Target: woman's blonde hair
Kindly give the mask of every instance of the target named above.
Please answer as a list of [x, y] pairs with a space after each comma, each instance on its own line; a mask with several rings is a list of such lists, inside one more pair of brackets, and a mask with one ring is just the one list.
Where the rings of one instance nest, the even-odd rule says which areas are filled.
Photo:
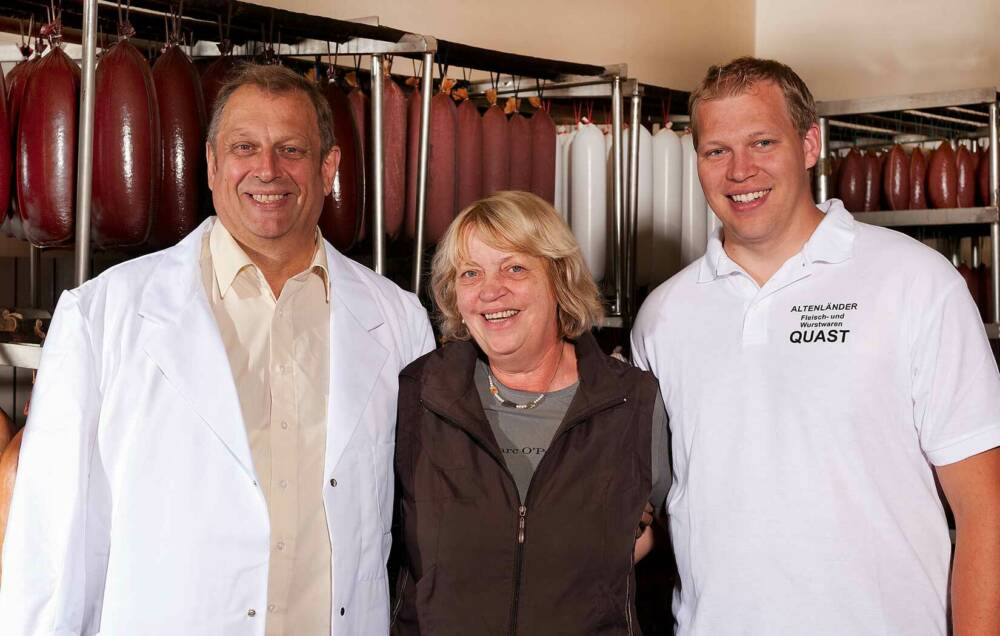
[[431, 286], [438, 313], [437, 317], [443, 341], [466, 340], [471, 336], [458, 311], [455, 284], [459, 266], [467, 255], [469, 237], [474, 231], [482, 241], [495, 248], [528, 254], [546, 260], [549, 279], [555, 292], [560, 337], [576, 338], [600, 322], [604, 314], [597, 287], [572, 232], [552, 206], [534, 194], [517, 191], [501, 191], [474, 203], [458, 214], [442, 238], [432, 261]]

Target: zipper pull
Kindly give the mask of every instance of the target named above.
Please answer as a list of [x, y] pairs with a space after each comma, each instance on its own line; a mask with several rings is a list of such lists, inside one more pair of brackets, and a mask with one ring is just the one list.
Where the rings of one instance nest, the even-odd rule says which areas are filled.
[[523, 545], [525, 537], [526, 507], [523, 505], [521, 505], [518, 510], [519, 514], [518, 535], [518, 543]]

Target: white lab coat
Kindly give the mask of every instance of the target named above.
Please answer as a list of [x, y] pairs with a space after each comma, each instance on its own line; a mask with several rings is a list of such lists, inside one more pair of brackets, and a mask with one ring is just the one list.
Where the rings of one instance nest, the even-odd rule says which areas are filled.
[[[4, 549], [0, 607], [0, 632], [3, 636], [93, 634], [135, 636], [263, 636], [267, 611], [269, 516], [262, 490], [258, 487], [234, 381], [198, 268], [202, 235], [212, 227], [209, 219], [176, 247], [124, 263], [61, 297], [44, 348], [21, 453]], [[392, 474], [398, 371], [434, 346], [426, 313], [414, 296], [326, 246], [330, 277], [330, 379], [325, 464], [324, 502], [332, 546], [332, 633], [337, 636], [367, 636], [388, 633], [388, 589], [385, 565], [389, 550], [394, 480]]]

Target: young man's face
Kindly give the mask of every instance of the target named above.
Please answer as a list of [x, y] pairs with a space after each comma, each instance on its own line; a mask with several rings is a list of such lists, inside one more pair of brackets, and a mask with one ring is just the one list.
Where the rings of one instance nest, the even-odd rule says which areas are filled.
[[785, 98], [780, 88], [772, 82], [760, 82], [743, 95], [708, 100], [697, 105], [698, 149], [698, 172], [707, 200], [723, 224], [726, 243], [744, 246], [767, 245], [779, 241], [784, 233], [795, 226], [796, 216], [814, 210], [806, 171], [817, 162], [819, 148], [818, 127], [812, 126], [803, 138], [798, 132], [789, 114]]

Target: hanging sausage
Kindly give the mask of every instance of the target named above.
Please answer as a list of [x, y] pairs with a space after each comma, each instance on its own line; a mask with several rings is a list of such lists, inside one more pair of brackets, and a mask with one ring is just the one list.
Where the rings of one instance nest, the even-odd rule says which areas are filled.
[[510, 188], [510, 161], [511, 147], [510, 130], [504, 110], [496, 104], [496, 91], [491, 89], [487, 91], [487, 98], [490, 104], [483, 116], [483, 195], [488, 196], [497, 191], [506, 190]]
[[37, 54], [32, 58], [32, 49], [23, 38], [19, 48], [24, 59], [20, 61], [11, 69], [6, 78], [6, 100], [9, 130], [9, 147], [12, 176], [13, 180], [9, 182], [8, 207], [6, 217], [1, 217], [0, 229], [5, 235], [18, 239], [25, 239], [17, 197], [17, 148], [20, 110], [28, 80], [36, 68], [46, 44], [39, 39], [37, 46]]
[[990, 162], [988, 150], [981, 159], [977, 168], [976, 176], [977, 186], [977, 192], [980, 205], [985, 206], [991, 205], [990, 184]]
[[663, 128], [652, 138], [653, 209], [654, 213], [652, 253], [653, 257], [652, 278], [654, 283], [664, 281], [678, 271], [681, 266], [680, 240], [682, 229], [682, 192], [683, 170], [681, 140], [671, 128]]
[[407, 99], [401, 88], [391, 77], [386, 66], [386, 71], [382, 79], [383, 86], [382, 105], [383, 175], [383, 195], [384, 231], [391, 240], [397, 237], [403, 225], [406, 207], [406, 189]]
[[407, 165], [406, 180], [407, 190], [406, 194], [405, 227], [407, 237], [413, 238], [415, 231], [418, 197], [419, 140], [421, 124], [422, 93], [419, 78], [413, 76], [410, 80], [413, 86], [413, 90], [409, 96], [407, 110]]
[[638, 176], [635, 220], [636, 224], [636, 268], [635, 283], [640, 286], [649, 285], [653, 278], [653, 226], [654, 222], [653, 185], [652, 135], [644, 125], [638, 125]]
[[509, 186], [510, 190], [530, 191], [531, 185], [532, 151], [533, 147], [530, 121], [519, 112], [517, 99], [512, 97], [507, 102], [507, 111], [511, 113], [508, 122], [510, 141], [509, 164], [510, 182]]
[[530, 190], [537, 195], [551, 204], [555, 203], [556, 147], [556, 127], [548, 112], [539, 99], [531, 98], [531, 102], [536, 109], [530, 121], [532, 144], [531, 181]]
[[972, 154], [966, 146], [962, 145], [957, 150], [955, 159], [956, 169], [956, 203], [957, 207], [971, 207], [975, 205], [976, 188], [974, 159]]
[[239, 60], [231, 55], [232, 45], [227, 36], [222, 36], [218, 47], [220, 55], [209, 64], [200, 74], [200, 78], [207, 121], [211, 121], [215, 108], [217, 97], [223, 85], [239, 64]]
[[957, 204], [957, 170], [955, 154], [949, 141], [945, 140], [932, 152], [929, 163], [927, 188], [928, 192], [928, 198], [932, 207], [937, 208], [954, 208]]
[[851, 212], [859, 212], [864, 211], [865, 196], [864, 185], [864, 159], [855, 147], [851, 149], [841, 162], [838, 184], [838, 192], [846, 209]]
[[148, 236], [157, 196], [159, 168], [159, 120], [152, 77], [146, 58], [127, 40], [135, 32], [127, 22], [119, 26], [119, 40], [103, 55], [96, 70], [95, 87], [93, 162], [94, 170], [91, 226], [95, 245], [103, 248], [133, 246], [143, 243]]
[[481, 198], [483, 193], [483, 136], [482, 119], [474, 102], [466, 98], [458, 106], [456, 115], [457, 125], [456, 143], [457, 147], [456, 179], [457, 183], [456, 204], [456, 212], [460, 211]]
[[697, 174], [697, 156], [691, 135], [685, 135], [681, 138], [682, 154], [682, 216], [681, 235], [682, 265], [686, 265], [700, 258], [705, 252], [707, 241], [707, 203]]
[[368, 227], [372, 222], [370, 213], [372, 197], [370, 176], [372, 172], [369, 134], [371, 129], [370, 122], [370, 101], [367, 95], [361, 90], [357, 71], [348, 74], [344, 79], [351, 88], [347, 96], [354, 125], [360, 144], [360, 152], [361, 162], [364, 167], [364, 204], [360, 212], [362, 219], [357, 240], [362, 241], [366, 236]]
[[343, 252], [349, 250], [357, 240], [363, 220], [361, 214], [364, 198], [364, 169], [359, 141], [347, 96], [337, 83], [335, 75], [335, 67], [331, 66], [322, 90], [332, 111], [334, 136], [340, 151], [340, 161], [334, 180], [332, 193], [325, 198], [319, 222], [320, 233], [337, 249]]
[[[454, 217], [456, 189], [456, 155], [457, 111], [454, 101], [450, 96], [453, 80], [442, 78], [441, 90], [430, 100], [429, 139], [427, 170], [426, 199], [423, 240], [425, 244], [434, 244], [441, 238]], [[407, 234], [412, 239], [416, 238], [416, 215], [407, 225]]]
[[570, 187], [572, 142], [576, 132], [574, 128], [559, 135], [560, 142], [559, 151], [560, 170], [557, 175], [560, 198], [556, 207], [563, 219], [568, 222], [571, 217], [571, 204]]
[[80, 70], [62, 49], [60, 41], [61, 27], [57, 21], [47, 26], [52, 38], [50, 51], [36, 63], [27, 77], [18, 117], [16, 169], [18, 208], [26, 236], [31, 243], [38, 246], [65, 245], [73, 240], [76, 179], [76, 152]]
[[901, 146], [896, 143], [889, 152], [885, 163], [883, 175], [883, 187], [888, 205], [890, 210], [903, 210], [908, 209], [910, 196], [910, 160]]
[[882, 181], [881, 176], [881, 167], [879, 159], [874, 151], [868, 151], [863, 154], [862, 173], [862, 190], [863, 194], [862, 201], [862, 208], [865, 212], [878, 210], [880, 206], [881, 185]]
[[924, 154], [920, 148], [916, 146], [911, 153], [909, 165], [909, 186], [910, 188], [909, 209], [928, 209], [928, 205], [926, 192], [927, 174], [927, 163]]
[[149, 236], [150, 245], [157, 248], [173, 245], [194, 229], [202, 218], [203, 185], [205, 181], [204, 149], [206, 114], [200, 81], [194, 65], [178, 44], [176, 32], [152, 68], [152, 75], [160, 125], [160, 167], [159, 200]]
[[604, 136], [595, 125], [588, 123], [579, 125], [570, 148], [570, 160], [571, 168], [569, 182], [570, 206], [571, 212], [570, 225], [593, 277], [597, 281], [603, 280], [605, 272], [607, 233], [607, 214], [606, 191], [608, 181]]
[[11, 188], [13, 169], [13, 146], [6, 96], [6, 88], [3, 73], [0, 69], [0, 220], [6, 219], [11, 195]]

